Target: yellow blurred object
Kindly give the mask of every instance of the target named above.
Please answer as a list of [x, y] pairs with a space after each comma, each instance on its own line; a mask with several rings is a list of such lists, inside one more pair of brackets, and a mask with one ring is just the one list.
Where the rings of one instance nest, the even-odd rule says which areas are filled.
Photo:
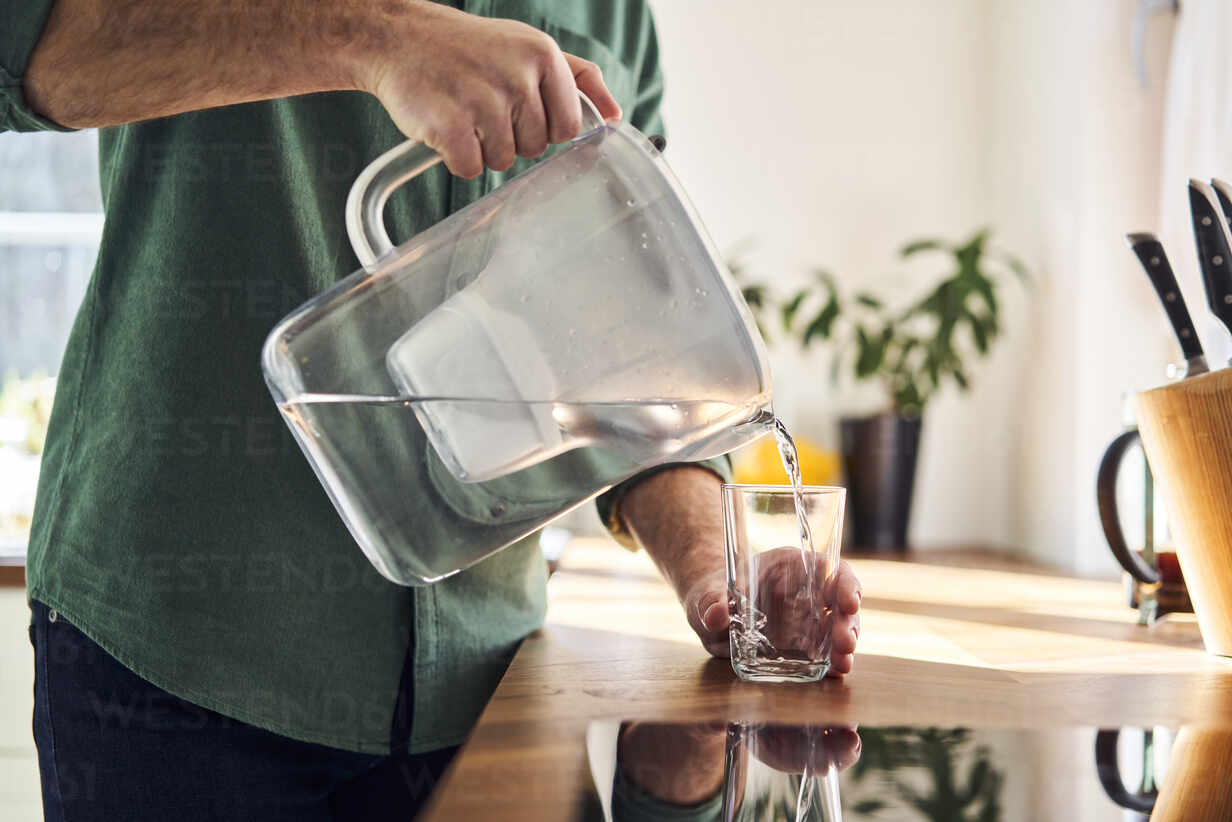
[[54, 397], [55, 378], [37, 374], [21, 380], [15, 376], [7, 376], [0, 387], [0, 417], [26, 424], [25, 435], [20, 444], [24, 450], [33, 455], [42, 454]]
[[[773, 435], [766, 435], [732, 454], [734, 482], [753, 484], [784, 484], [788, 482]], [[836, 485], [840, 478], [840, 456], [835, 452], [826, 450], [804, 437], [795, 437], [803, 483], [813, 485]]]

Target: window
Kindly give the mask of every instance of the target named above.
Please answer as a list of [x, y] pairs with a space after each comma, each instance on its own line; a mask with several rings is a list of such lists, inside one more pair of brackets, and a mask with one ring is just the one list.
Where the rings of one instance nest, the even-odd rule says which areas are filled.
[[90, 277], [102, 224], [101, 203], [98, 180], [96, 135], [93, 131], [76, 133], [0, 134], [0, 268], [0, 563], [17, 562], [24, 558], [45, 431], [60, 362], [71, 326]]

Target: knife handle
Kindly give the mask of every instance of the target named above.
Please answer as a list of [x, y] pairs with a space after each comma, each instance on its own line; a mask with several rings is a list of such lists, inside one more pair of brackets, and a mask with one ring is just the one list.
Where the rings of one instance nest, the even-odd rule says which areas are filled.
[[1222, 211], [1226, 220], [1232, 225], [1232, 187], [1225, 181], [1216, 178], [1211, 180], [1211, 185], [1216, 194]]
[[1209, 186], [1198, 181], [1190, 181], [1189, 189], [1193, 226], [1208, 304], [1212, 312], [1227, 327], [1232, 331], [1232, 252], [1215, 191]]
[[1146, 272], [1168, 317], [1186, 360], [1203, 356], [1203, 350], [1173, 271], [1160, 241], [1154, 234], [1141, 233], [1128, 235], [1132, 249]]

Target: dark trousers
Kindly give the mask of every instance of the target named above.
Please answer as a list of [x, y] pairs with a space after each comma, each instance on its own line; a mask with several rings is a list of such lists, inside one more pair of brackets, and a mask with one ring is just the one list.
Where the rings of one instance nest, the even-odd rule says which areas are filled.
[[30, 633], [35, 653], [35, 704], [33, 726], [40, 768], [45, 819], [49, 822], [83, 822], [90, 820], [155, 820], [173, 822], [205, 822], [304, 820], [412, 820], [456, 751], [456, 747], [424, 754], [366, 755], [290, 739], [226, 717], [173, 696], [135, 675], [59, 615], [53, 620], [47, 607], [35, 602]]

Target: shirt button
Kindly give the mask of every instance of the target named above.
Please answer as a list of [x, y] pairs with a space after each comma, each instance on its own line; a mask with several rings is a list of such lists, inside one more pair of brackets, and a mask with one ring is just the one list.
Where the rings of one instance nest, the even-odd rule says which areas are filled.
[[58, 619], [58, 612], [54, 609], [50, 609], [48, 615], [49, 621], [55, 623]]

